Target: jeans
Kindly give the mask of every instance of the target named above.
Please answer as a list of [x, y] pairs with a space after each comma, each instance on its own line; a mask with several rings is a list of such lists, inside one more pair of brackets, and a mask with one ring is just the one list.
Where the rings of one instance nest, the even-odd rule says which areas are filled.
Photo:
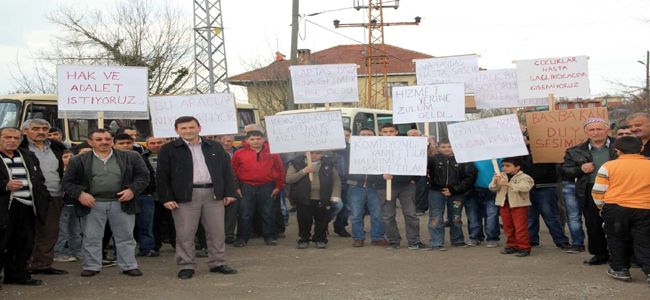
[[155, 248], [155, 242], [153, 232], [153, 226], [155, 210], [155, 205], [154, 200], [151, 195], [141, 195], [136, 198], [137, 204], [141, 210], [136, 216], [136, 225], [139, 244], [139, 254], [145, 255]]
[[435, 247], [444, 246], [445, 228], [444, 213], [447, 208], [447, 219], [450, 224], [450, 240], [453, 245], [464, 245], [465, 243], [462, 228], [462, 211], [463, 195], [452, 195], [448, 197], [443, 195], [440, 191], [430, 190], [428, 194], [429, 208], [429, 217], [428, 228], [431, 240], [430, 241], [430, 246]]
[[289, 210], [287, 206], [286, 199], [286, 193], [285, 188], [282, 188], [279, 193], [281, 209], [284, 221], [285, 226], [287, 226], [289, 223]]
[[237, 240], [245, 242], [249, 240], [253, 224], [253, 220], [256, 210], [259, 211], [262, 223], [262, 234], [265, 241], [277, 239], [276, 234], [276, 230], [274, 204], [276, 200], [271, 197], [271, 193], [275, 187], [274, 181], [269, 183], [255, 186], [242, 183], [241, 188], [243, 198], [239, 207], [239, 219], [237, 231]]
[[[390, 201], [385, 201], [383, 208], [383, 217], [386, 236], [389, 242], [393, 244], [400, 244], [401, 238], [397, 225], [396, 216], [397, 200], [399, 199], [400, 205], [404, 219], [406, 236], [409, 245], [413, 245], [420, 242], [420, 233], [419, 228], [420, 224], [419, 219], [416, 215], [416, 210], [415, 195], [416, 189], [415, 184], [407, 184], [409, 185], [398, 187], [393, 187]], [[386, 198], [386, 190], [377, 191], [381, 200]]]
[[[54, 247], [54, 252], [55, 256], [70, 255], [78, 257], [81, 257], [81, 251], [82, 241], [80, 220], [76, 213], [74, 205], [65, 204], [61, 214], [58, 239]], [[67, 242], [68, 249], [65, 248]]]
[[530, 199], [532, 204], [528, 210], [528, 227], [530, 242], [532, 244], [539, 244], [539, 226], [540, 228], [539, 217], [541, 214], [555, 244], [559, 246], [569, 244], [569, 240], [565, 233], [560, 220], [558, 204], [557, 191], [557, 187], [548, 187], [540, 188], [534, 187], [530, 192]]
[[373, 241], [384, 240], [385, 229], [382, 217], [382, 209], [384, 202], [384, 200], [378, 197], [377, 191], [375, 188], [355, 186], [350, 186], [348, 192], [348, 204], [351, 215], [352, 231], [352, 236], [353, 240], [365, 240], [364, 223], [364, 215], [367, 207], [370, 214], [371, 228], [371, 238]]
[[[468, 221], [468, 226], [469, 238], [472, 240], [483, 241], [486, 236], [486, 241], [498, 241], [500, 233], [499, 220], [499, 207], [495, 205], [495, 198], [496, 194], [487, 189], [477, 187], [465, 197], [465, 208]], [[485, 229], [485, 236], [484, 233], [484, 227]]]
[[328, 223], [336, 219], [337, 215], [343, 210], [344, 206], [343, 202], [341, 201], [337, 201], [339, 202], [332, 202], [330, 207], [327, 213], [327, 219]]
[[562, 190], [567, 217], [567, 221], [572, 241], [571, 242], [572, 246], [584, 246], [585, 233], [583, 229], [582, 214], [582, 210], [580, 202], [576, 199], [576, 187], [574, 182], [566, 181], [562, 181]]
[[106, 223], [109, 222], [112, 230], [116, 251], [119, 268], [124, 271], [139, 268], [135, 256], [135, 251], [136, 243], [133, 237], [133, 231], [135, 223], [135, 215], [131, 215], [122, 211], [120, 202], [116, 201], [97, 201], [88, 214], [82, 218], [83, 234], [83, 243], [82, 250], [84, 270], [101, 271], [102, 267], [102, 239], [104, 235]]

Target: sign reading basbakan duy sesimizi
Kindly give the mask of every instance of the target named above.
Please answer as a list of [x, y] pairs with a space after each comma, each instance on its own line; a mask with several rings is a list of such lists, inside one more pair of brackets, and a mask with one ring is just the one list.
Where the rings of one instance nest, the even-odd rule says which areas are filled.
[[352, 136], [350, 140], [350, 159], [349, 174], [381, 174], [404, 175], [426, 175], [427, 159], [427, 149], [428, 141], [426, 137], [409, 137], [365, 136]]

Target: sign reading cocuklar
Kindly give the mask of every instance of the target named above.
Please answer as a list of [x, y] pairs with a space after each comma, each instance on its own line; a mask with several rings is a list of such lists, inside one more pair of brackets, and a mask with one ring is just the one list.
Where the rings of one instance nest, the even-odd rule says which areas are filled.
[[549, 58], [545, 58], [529, 60], [522, 60], [516, 61], [519, 98], [523, 99], [538, 98], [544, 98], [552, 94], [556, 97], [577, 98], [590, 98], [590, 93], [588, 71], [588, 56], [569, 56], [571, 57]]
[[465, 105], [464, 86], [461, 82], [460, 83], [444, 84], [392, 87], [393, 113], [393, 123], [397, 124], [401, 124], [417, 122], [430, 122], [459, 121], [465, 119]]
[[452, 124], [448, 124], [448, 134], [454, 153], [456, 159], [458, 163], [526, 155], [528, 154], [521, 128], [516, 115], [511, 114], [501, 116]]
[[57, 65], [57, 87], [58, 109], [64, 111], [79, 111], [102, 112], [106, 111], [135, 112], [146, 112], [148, 108], [148, 76], [146, 67], [103, 66]]
[[497, 69], [493, 70], [480, 70], [477, 75], [477, 80], [475, 94], [476, 108], [481, 109], [514, 108], [532, 106], [541, 106], [548, 105], [548, 101], [546, 97], [534, 99], [521, 99], [518, 94], [517, 73], [516, 69]]
[[157, 137], [175, 137], [179, 135], [175, 132], [174, 123], [177, 118], [183, 116], [193, 116], [198, 119], [202, 128], [201, 135], [237, 134], [237, 114], [234, 96], [230, 93], [221, 93], [219, 94], [184, 95], [174, 96], [159, 96], [150, 98], [150, 103], [151, 123], [154, 135]]
[[527, 125], [531, 151], [534, 163], [559, 163], [563, 162], [566, 149], [577, 145], [585, 141], [587, 138], [584, 132], [583, 124], [589, 118], [601, 118], [608, 121], [608, 113], [605, 107], [592, 108], [533, 112], [526, 113]]
[[465, 86], [465, 93], [475, 93], [476, 76], [479, 69], [478, 64], [478, 55], [463, 55], [461, 56], [456, 56], [422, 59], [414, 60], [416, 65], [416, 76], [418, 85], [424, 85], [448, 83], [463, 83]]
[[404, 175], [418, 175], [422, 176], [426, 175], [427, 159], [427, 148], [428, 142], [427, 137], [399, 137], [377, 136], [352, 136], [350, 139], [350, 161], [349, 174], [381, 174]]
[[325, 65], [308, 65], [290, 66], [291, 80], [294, 99], [294, 103], [327, 103], [350, 102], [358, 102], [359, 98], [357, 74], [357, 65], [353, 64], [327, 64]]
[[267, 135], [271, 153], [283, 153], [344, 149], [346, 146], [342, 124], [342, 116], [341, 111], [337, 110], [306, 113], [297, 113], [278, 115], [265, 117]]

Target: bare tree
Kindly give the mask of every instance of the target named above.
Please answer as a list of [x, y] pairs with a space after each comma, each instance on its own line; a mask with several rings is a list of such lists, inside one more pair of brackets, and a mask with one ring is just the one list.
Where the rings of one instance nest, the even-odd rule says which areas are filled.
[[[58, 27], [60, 34], [52, 42], [51, 50], [44, 51], [40, 60], [51, 65], [60, 64], [105, 65], [139, 66], [148, 68], [150, 94], [168, 94], [190, 89], [191, 67], [193, 59], [193, 48], [191, 29], [188, 16], [183, 15], [182, 10], [165, 5], [161, 6], [150, 0], [132, 0], [118, 2], [112, 10], [100, 9], [90, 10], [61, 6], [49, 16], [49, 20]], [[46, 80], [32, 79], [21, 71], [19, 76], [14, 76], [16, 86], [35, 91], [39, 91], [38, 85], [32, 83]], [[43, 72], [35, 73], [35, 77], [46, 77], [54, 74]]]
[[262, 116], [273, 115], [278, 112], [286, 110], [287, 101], [291, 93], [287, 61], [276, 61], [269, 65], [263, 67], [261, 63], [248, 63], [248, 69], [256, 71], [256, 78], [244, 84], [248, 91], [248, 98], [250, 103], [256, 105]]

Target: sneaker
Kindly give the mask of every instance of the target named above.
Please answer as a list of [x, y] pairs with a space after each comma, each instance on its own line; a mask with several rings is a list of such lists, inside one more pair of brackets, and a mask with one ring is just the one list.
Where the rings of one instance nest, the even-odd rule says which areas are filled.
[[417, 211], [415, 215], [419, 217], [419, 216], [423, 216], [425, 213], [426, 212]]
[[324, 249], [327, 248], [327, 244], [324, 242], [316, 242], [316, 248], [320, 249]]
[[298, 242], [297, 247], [297, 249], [307, 249], [309, 246], [309, 242]]
[[560, 244], [556, 245], [556, 247], [563, 251], [567, 251], [573, 247], [569, 244], [567, 243], [565, 244]]
[[208, 257], [208, 253], [207, 249], [199, 249], [201, 250], [196, 250], [196, 257], [202, 257], [200, 258]]
[[585, 252], [585, 246], [574, 246], [576, 245], [572, 246], [568, 249], [565, 252], [569, 254], [578, 254], [582, 252]]
[[57, 256], [52, 259], [56, 262], [74, 262], [78, 260], [75, 256], [61, 255], [62, 256]]
[[265, 240], [265, 244], [268, 246], [277, 246], [278, 244], [277, 240], [271, 239], [269, 240]]
[[240, 240], [236, 240], [233, 244], [234, 247], [242, 247], [246, 246], [247, 242]]
[[629, 270], [627, 269], [623, 269], [619, 271], [615, 271], [614, 269], [610, 268], [609, 268], [606, 274], [615, 279], [623, 281], [629, 281], [631, 280], [631, 276]]
[[154, 250], [150, 250], [150, 251], [143, 253], [137, 253], [137, 256], [142, 257], [159, 257], [160, 255], [160, 253], [158, 251]]
[[452, 244], [453, 247], [460, 248], [467, 248], [470, 246], [468, 245], [464, 242], [462, 243], [458, 243]]
[[515, 255], [517, 257], [525, 257], [530, 256], [530, 253], [532, 252], [525, 250], [518, 250], [517, 254], [516, 252]]
[[354, 240], [353, 247], [363, 247], [364, 245], [364, 240]]
[[444, 246], [432, 246], [430, 249], [433, 251], [443, 251], [443, 252], [447, 250]]
[[488, 248], [495, 248], [499, 247], [499, 243], [496, 241], [487, 241], [486, 246]]
[[410, 244], [408, 247], [409, 250], [418, 250], [426, 248], [426, 245], [421, 242], [416, 242], [418, 243]]
[[386, 248], [390, 250], [398, 250], [400, 248], [400, 244], [398, 243], [389, 243], [387, 247]]
[[467, 241], [467, 245], [470, 247], [475, 247], [480, 245], [481, 243], [481, 241], [477, 240], [472, 240], [470, 239], [468, 243]]
[[518, 252], [518, 250], [514, 248], [508, 247], [503, 248], [500, 252], [502, 254], [514, 254]]
[[533, 247], [541, 247], [541, 244], [538, 242], [530, 242], [530, 246]]
[[112, 260], [108, 258], [106, 258], [102, 260], [102, 267], [113, 267], [117, 265], [117, 261], [116, 260]]

